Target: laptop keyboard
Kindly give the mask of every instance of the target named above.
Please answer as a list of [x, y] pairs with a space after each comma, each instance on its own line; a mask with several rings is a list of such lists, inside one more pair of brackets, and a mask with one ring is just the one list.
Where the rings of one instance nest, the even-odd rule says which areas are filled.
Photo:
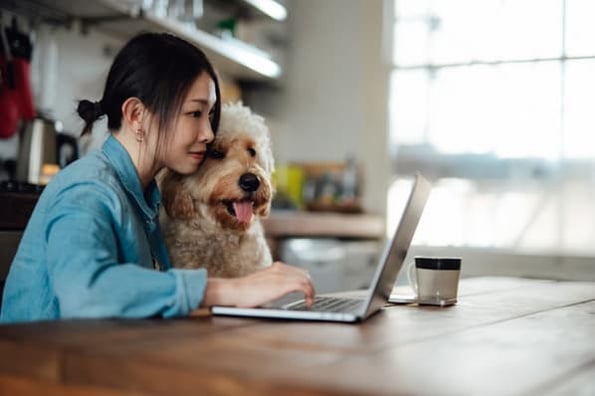
[[316, 297], [312, 306], [308, 307], [305, 303], [305, 301], [297, 304], [288, 306], [287, 309], [290, 310], [322, 312], [351, 312], [359, 308], [363, 301], [359, 299], [353, 299], [333, 297]]

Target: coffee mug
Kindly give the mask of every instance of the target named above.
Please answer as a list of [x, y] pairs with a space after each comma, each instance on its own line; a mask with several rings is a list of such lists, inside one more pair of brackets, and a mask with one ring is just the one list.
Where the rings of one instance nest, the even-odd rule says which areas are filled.
[[[443, 306], [455, 304], [457, 300], [461, 263], [461, 258], [453, 257], [415, 257], [413, 262], [410, 263], [407, 272], [407, 278], [416, 295], [416, 302], [421, 305], [436, 305]], [[415, 280], [413, 274], [415, 268]]]

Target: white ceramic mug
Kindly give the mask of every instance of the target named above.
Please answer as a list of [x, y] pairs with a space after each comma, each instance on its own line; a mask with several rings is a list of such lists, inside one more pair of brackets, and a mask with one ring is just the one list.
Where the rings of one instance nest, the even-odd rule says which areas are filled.
[[[410, 263], [407, 270], [407, 278], [416, 295], [416, 300], [418, 304], [436, 305], [443, 306], [455, 304], [457, 300], [461, 263], [461, 258], [453, 257], [415, 257], [413, 262]], [[415, 268], [415, 280], [413, 274]]]

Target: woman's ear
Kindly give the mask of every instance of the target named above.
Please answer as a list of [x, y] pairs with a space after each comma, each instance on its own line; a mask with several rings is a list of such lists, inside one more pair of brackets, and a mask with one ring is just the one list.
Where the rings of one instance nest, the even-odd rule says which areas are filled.
[[135, 97], [130, 97], [124, 101], [121, 108], [122, 112], [122, 117], [124, 124], [128, 126], [130, 130], [134, 131], [136, 133], [141, 130], [144, 135], [145, 131], [143, 125], [143, 121], [146, 108], [145, 107], [141, 100]]
[[193, 200], [191, 196], [184, 188], [182, 180], [183, 176], [168, 170], [165, 170], [159, 181], [162, 198], [162, 202], [166, 212], [169, 217], [174, 219], [187, 220], [195, 217], [196, 213]]

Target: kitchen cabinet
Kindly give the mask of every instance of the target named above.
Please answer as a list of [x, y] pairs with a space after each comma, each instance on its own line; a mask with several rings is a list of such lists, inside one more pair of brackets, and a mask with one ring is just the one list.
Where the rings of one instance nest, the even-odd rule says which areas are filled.
[[[230, 77], [239, 81], [272, 82], [278, 81], [282, 74], [282, 65], [270, 53], [231, 37], [222, 36], [200, 28], [203, 18], [197, 19], [196, 23], [183, 21], [162, 15], [155, 10], [154, 6], [148, 7], [147, 4], [154, 4], [159, 1], [131, 0], [97, 0], [84, 2], [75, 0], [7, 0], [1, 6], [16, 14], [47, 23], [68, 26], [77, 20], [81, 22], [83, 29], [93, 26], [107, 33], [126, 39], [141, 31], [166, 31], [177, 35], [195, 44], [204, 50], [220, 71]], [[283, 5], [273, 0], [209, 1], [204, 0], [205, 14], [207, 9], [216, 9], [219, 15], [240, 20], [247, 19], [263, 18], [281, 23], [287, 16], [287, 10]]]
[[9, 268], [19, 244], [25, 227], [37, 201], [39, 195], [36, 193], [27, 193], [2, 191], [5, 185], [0, 185], [0, 302], [6, 278], [8, 274]]

